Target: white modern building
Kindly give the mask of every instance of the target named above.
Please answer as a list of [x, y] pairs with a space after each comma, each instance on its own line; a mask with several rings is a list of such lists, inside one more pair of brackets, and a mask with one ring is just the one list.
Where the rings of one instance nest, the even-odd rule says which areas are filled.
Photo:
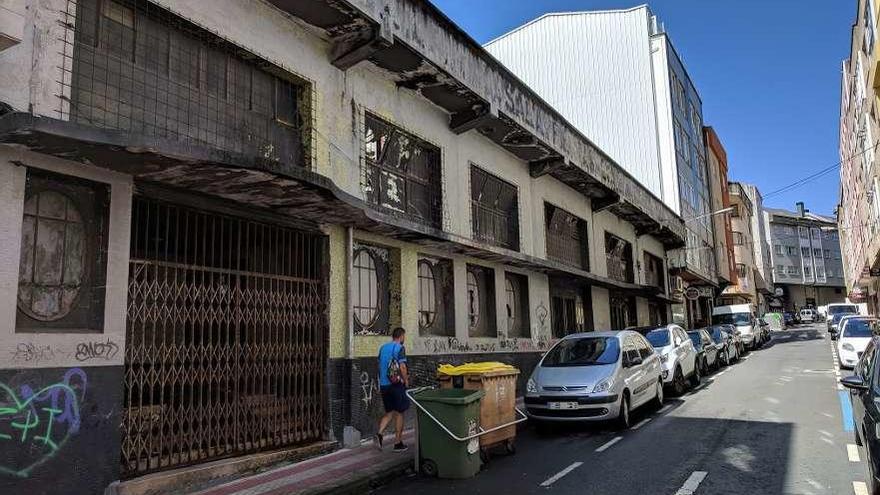
[[700, 287], [702, 297], [687, 308], [688, 325], [695, 323], [708, 308], [716, 281], [716, 273], [705, 145], [703, 141], [701, 99], [662, 25], [647, 6], [643, 5], [632, 9], [547, 14], [489, 42], [486, 48], [650, 191], [687, 221], [687, 247], [671, 254], [670, 265], [686, 286]]

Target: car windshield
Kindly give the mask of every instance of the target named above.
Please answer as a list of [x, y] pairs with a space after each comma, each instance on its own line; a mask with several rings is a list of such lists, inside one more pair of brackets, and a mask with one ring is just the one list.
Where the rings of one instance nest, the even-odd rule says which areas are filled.
[[701, 348], [702, 344], [701, 340], [701, 336], [699, 332], [687, 332], [690, 338], [694, 345], [697, 349]]
[[647, 333], [645, 336], [654, 348], [658, 348], [663, 347], [669, 345], [670, 339], [669, 330], [665, 329], [658, 329]]
[[728, 314], [721, 314], [713, 315], [713, 323], [716, 324], [749, 325], [750, 323], [750, 313], [730, 313]]
[[853, 314], [858, 313], [858, 308], [854, 305], [841, 305], [839, 306], [832, 306], [827, 309], [827, 313], [831, 315], [845, 314], [846, 313]]
[[838, 313], [833, 315], [831, 319], [832, 323], [839, 323], [842, 318], [853, 313]]
[[862, 338], [871, 337], [873, 333], [873, 320], [865, 319], [849, 319], [846, 323], [842, 337]]
[[711, 334], [713, 339], [717, 342], [721, 342], [722, 340], [722, 331], [720, 328], [716, 327], [711, 329]]
[[619, 340], [614, 337], [587, 337], [564, 339], [551, 349], [542, 362], [542, 366], [550, 367], [605, 365], [617, 362], [620, 352]]

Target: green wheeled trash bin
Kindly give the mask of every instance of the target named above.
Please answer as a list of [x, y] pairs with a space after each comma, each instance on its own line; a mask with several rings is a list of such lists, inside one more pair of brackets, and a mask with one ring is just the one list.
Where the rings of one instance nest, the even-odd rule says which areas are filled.
[[481, 467], [480, 446], [478, 437], [467, 440], [459, 440], [480, 433], [480, 400], [485, 392], [481, 390], [451, 389], [429, 389], [417, 392], [411, 396], [418, 406], [418, 443], [419, 465], [423, 475], [444, 478], [462, 479], [472, 477], [478, 473]]

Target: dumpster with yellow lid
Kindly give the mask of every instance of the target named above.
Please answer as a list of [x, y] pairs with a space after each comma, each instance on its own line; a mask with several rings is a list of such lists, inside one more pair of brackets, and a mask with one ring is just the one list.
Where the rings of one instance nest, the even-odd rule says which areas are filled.
[[[482, 390], [484, 394], [480, 406], [480, 423], [483, 429], [489, 430], [498, 426], [515, 422], [517, 418], [516, 402], [516, 383], [519, 370], [508, 364], [497, 362], [479, 362], [453, 366], [445, 363], [439, 367], [437, 376], [441, 389], [452, 388], [471, 390]], [[490, 448], [501, 445], [509, 453], [515, 452], [516, 425], [512, 425], [480, 436], [480, 448], [485, 456]]]

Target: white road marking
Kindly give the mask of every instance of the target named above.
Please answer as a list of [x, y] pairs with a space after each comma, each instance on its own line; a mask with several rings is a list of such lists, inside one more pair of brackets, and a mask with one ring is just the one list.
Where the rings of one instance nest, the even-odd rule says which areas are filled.
[[708, 473], [704, 471], [694, 471], [691, 475], [685, 482], [675, 495], [693, 495], [702, 481], [705, 479]]
[[646, 424], [651, 421], [652, 418], [649, 417], [644, 419], [635, 425], [631, 427], [631, 430], [636, 430], [640, 428]]
[[621, 436], [617, 436], [611, 440], [596, 449], [595, 448], [595, 452], [603, 452], [624, 438]]
[[561, 471], [546, 480], [539, 485], [543, 487], [548, 487], [577, 468], [583, 464], [582, 462], [575, 462], [570, 465]]
[[854, 462], [860, 462], [860, 458], [858, 448], [855, 444], [847, 444], [847, 452], [849, 461]]
[[855, 495], [869, 495], [868, 489], [866, 483], [862, 482], [853, 482], [853, 488]]

